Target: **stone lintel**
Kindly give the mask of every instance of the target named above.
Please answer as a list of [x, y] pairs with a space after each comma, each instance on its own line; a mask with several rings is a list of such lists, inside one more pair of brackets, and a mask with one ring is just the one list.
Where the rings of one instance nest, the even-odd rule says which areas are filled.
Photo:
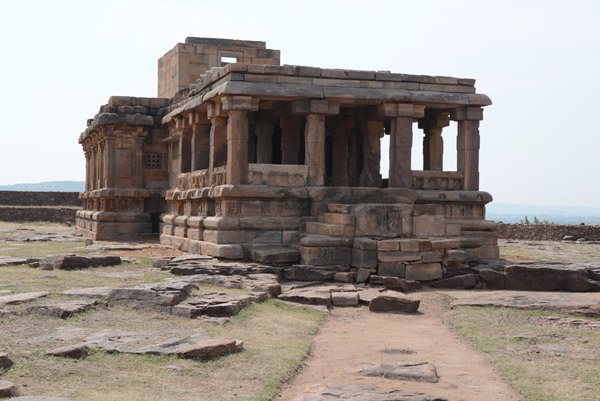
[[450, 112], [450, 119], [454, 121], [475, 120], [483, 120], [483, 109], [480, 107], [459, 107], [461, 108], [452, 109]]
[[204, 111], [195, 111], [191, 112], [188, 116], [188, 122], [190, 125], [201, 124], [210, 124], [210, 120], [208, 117], [206, 110], [202, 110]]
[[422, 118], [424, 115], [425, 106], [417, 104], [397, 103], [384, 103], [378, 106], [379, 114], [382, 117], [403, 117]]
[[440, 128], [447, 127], [450, 123], [450, 118], [447, 112], [443, 112], [445, 113], [427, 115], [423, 118], [419, 120], [418, 127], [422, 129], [433, 127]]
[[248, 96], [226, 96], [222, 98], [222, 107], [223, 111], [234, 111], [232, 110], [241, 111], [257, 111], [259, 108], [259, 99]]
[[326, 100], [316, 99], [306, 99], [302, 100], [295, 100], [291, 102], [292, 108], [292, 114], [312, 114], [335, 115], [339, 114], [340, 102]]

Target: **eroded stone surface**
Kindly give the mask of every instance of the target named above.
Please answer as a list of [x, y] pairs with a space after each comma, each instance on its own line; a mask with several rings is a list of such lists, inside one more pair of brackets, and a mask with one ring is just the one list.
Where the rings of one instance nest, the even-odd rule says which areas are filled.
[[199, 288], [190, 283], [173, 281], [175, 282], [167, 282], [152, 284], [144, 284], [128, 287], [119, 287], [112, 290], [109, 295], [109, 301], [111, 304], [128, 307], [132, 308], [165, 312], [171, 312], [171, 308], [185, 299], [193, 290]]
[[92, 298], [106, 298], [109, 294], [113, 287], [92, 287], [88, 288], [75, 288], [67, 290], [61, 292], [62, 295], [83, 297]]
[[27, 312], [29, 313], [42, 315], [50, 317], [65, 319], [80, 313], [86, 312], [88, 310], [96, 304], [96, 300], [79, 300], [77, 301], [58, 302], [49, 304], [37, 305], [28, 307]]
[[180, 303], [172, 308], [172, 314], [184, 317], [193, 318], [202, 315], [217, 317], [230, 317], [235, 315], [241, 310], [249, 306], [254, 302], [259, 302], [264, 300], [268, 297], [266, 293], [259, 293], [248, 295], [233, 295], [220, 292], [195, 292], [192, 297]]
[[420, 300], [411, 299], [399, 293], [392, 291], [385, 291], [371, 299], [369, 306], [369, 310], [373, 312], [400, 312], [413, 313], [417, 311], [420, 303]]
[[240, 275], [203, 274], [198, 274], [175, 279], [169, 279], [166, 281], [175, 281], [218, 286], [228, 288], [246, 289], [261, 292], [267, 292], [270, 296], [274, 297], [281, 293], [281, 284], [280, 286], [277, 274], [265, 273], [250, 273], [252, 274]]
[[0, 380], [0, 398], [7, 397], [15, 397], [20, 395], [21, 394], [19, 389], [13, 382], [5, 380]]
[[10, 295], [0, 296], [0, 305], [11, 305], [24, 303], [32, 301], [39, 298], [45, 297], [50, 294], [47, 292], [32, 292], [28, 293], [21, 293]]
[[94, 256], [90, 257], [86, 256], [70, 255], [59, 255], [57, 256], [50, 256], [43, 259], [40, 263], [40, 268], [48, 270], [50, 267], [65, 270], [99, 266], [109, 266], [121, 264], [121, 258], [118, 256]]
[[414, 392], [408, 392], [401, 390], [393, 390], [360, 384], [337, 383], [335, 384], [318, 384], [309, 388], [304, 393], [294, 398], [293, 401], [338, 401], [340, 400], [351, 401], [447, 401], [447, 399]]
[[382, 377], [389, 379], [436, 383], [438, 382], [437, 372], [434, 365], [428, 362], [421, 362], [391, 361], [387, 361], [377, 364], [370, 364], [361, 366], [356, 370], [354, 374], [363, 376]]
[[0, 353], [0, 371], [9, 369], [13, 364], [13, 362], [10, 358], [7, 353]]
[[39, 261], [41, 259], [39, 258], [23, 258], [4, 256], [0, 256], [0, 267], [5, 266], [18, 265], [27, 264]]
[[51, 356], [62, 357], [76, 359], [83, 359], [88, 355], [89, 351], [89, 347], [84, 343], [70, 345], [53, 349], [46, 352], [46, 355]]

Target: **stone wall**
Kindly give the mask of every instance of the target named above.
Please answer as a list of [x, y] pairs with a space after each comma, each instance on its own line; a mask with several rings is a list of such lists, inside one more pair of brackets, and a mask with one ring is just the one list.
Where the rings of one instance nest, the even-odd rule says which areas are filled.
[[544, 224], [509, 224], [497, 223], [497, 229], [498, 237], [505, 239], [544, 240], [560, 241], [567, 235], [575, 236], [577, 239], [584, 238], [587, 240], [600, 241], [600, 226], [572, 225]]
[[11, 206], [7, 207], [0, 207], [0, 221], [43, 221], [59, 223], [74, 223], [77, 209], [73, 208], [45, 207], [26, 207]]
[[82, 202], [79, 198], [79, 192], [49, 192], [27, 191], [0, 191], [0, 205], [23, 206], [81, 206]]

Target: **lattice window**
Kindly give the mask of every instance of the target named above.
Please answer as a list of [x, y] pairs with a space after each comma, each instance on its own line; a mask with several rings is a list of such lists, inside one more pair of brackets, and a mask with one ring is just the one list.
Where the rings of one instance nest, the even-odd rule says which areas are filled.
[[145, 167], [148, 169], [158, 169], [162, 168], [162, 154], [160, 153], [145, 153]]

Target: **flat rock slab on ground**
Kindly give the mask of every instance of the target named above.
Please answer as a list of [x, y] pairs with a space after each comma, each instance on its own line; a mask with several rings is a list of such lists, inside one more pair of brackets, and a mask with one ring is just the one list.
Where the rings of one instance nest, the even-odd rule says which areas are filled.
[[372, 298], [369, 304], [369, 310], [372, 312], [400, 312], [413, 313], [417, 311], [420, 304], [419, 300], [409, 298], [400, 293], [392, 291], [385, 291]]
[[492, 306], [518, 309], [546, 311], [573, 314], [579, 314], [589, 316], [600, 316], [600, 293], [546, 292], [520, 291], [476, 291], [444, 290], [442, 292], [454, 298], [451, 306]]
[[118, 256], [90, 256], [92, 257], [73, 255], [59, 255], [57, 256], [50, 256], [43, 259], [40, 263], [40, 267], [45, 270], [52, 268], [67, 270], [72, 269], [101, 266], [112, 266], [121, 264], [121, 258]]
[[77, 339], [81, 339], [90, 333], [90, 329], [83, 328], [74, 326], [61, 326], [56, 328], [52, 332], [45, 334], [40, 335], [33, 337], [29, 337], [18, 339], [17, 342], [23, 342], [31, 344], [40, 344], [57, 341], [61, 341], [65, 342]]
[[46, 352], [46, 355], [51, 356], [62, 357], [76, 359], [81, 359], [85, 358], [88, 354], [90, 348], [84, 342], [79, 344], [75, 344], [53, 349]]
[[252, 274], [239, 275], [205, 274], [196, 274], [191, 276], [187, 276], [175, 279], [168, 279], [165, 281], [174, 282], [185, 282], [197, 284], [210, 285], [228, 288], [245, 289], [260, 292], [267, 292], [270, 296], [275, 297], [281, 293], [281, 287], [277, 274], [265, 273], [250, 273]]
[[201, 274], [218, 275], [233, 275], [244, 276], [249, 274], [264, 273], [269, 273], [279, 275], [282, 269], [281, 267], [260, 264], [256, 263], [240, 262], [224, 262], [216, 259], [189, 261], [182, 259], [180, 263], [173, 262], [179, 258], [177, 258], [171, 260], [163, 269], [169, 270], [172, 274], [180, 276], [185, 276]]
[[13, 364], [12, 360], [9, 358], [8, 354], [4, 353], [0, 353], [0, 371], [6, 370], [10, 368]]
[[386, 389], [368, 385], [356, 384], [337, 383], [335, 384], [319, 384], [311, 387], [303, 394], [293, 399], [293, 401], [337, 401], [341, 400], [348, 401], [444, 401], [448, 399], [428, 395], [420, 393]]
[[361, 376], [382, 377], [388, 379], [403, 380], [434, 383], [438, 383], [438, 376], [434, 365], [427, 362], [422, 362], [390, 361], [386, 361], [381, 363], [364, 365], [360, 366], [353, 374]]
[[96, 304], [96, 300], [78, 300], [74, 301], [58, 302], [48, 304], [42, 304], [28, 307], [26, 312], [33, 314], [37, 314], [50, 317], [65, 319], [80, 313], [84, 313]]
[[197, 289], [195, 285], [185, 282], [162, 282], [164, 283], [147, 284], [143, 284], [135, 286], [114, 288], [109, 295], [109, 302], [112, 304], [137, 309], [157, 311], [170, 313], [173, 306], [181, 302], [191, 294], [192, 290]]
[[173, 355], [191, 357], [214, 358], [222, 355], [241, 351], [243, 348], [243, 343], [237, 340], [229, 338], [219, 338], [215, 339], [209, 338], [203, 335], [198, 335], [182, 338], [173, 339], [148, 345], [148, 341], [155, 340], [158, 338], [158, 334], [137, 333], [133, 332], [126, 332], [115, 330], [105, 330], [87, 337], [81, 345], [85, 345], [89, 347], [109, 352], [113, 352], [137, 354], [168, 355]]
[[32, 263], [36, 262], [40, 260], [40, 258], [22, 258], [6, 256], [0, 256], [0, 267], [5, 266], [20, 265]]
[[259, 302], [264, 301], [268, 297], [266, 293], [260, 293], [245, 295], [233, 295], [220, 292], [195, 292], [191, 297], [172, 308], [172, 314], [183, 317], [194, 318], [203, 315], [215, 317], [230, 317], [235, 315], [244, 308], [248, 307], [254, 302]]
[[81, 249], [90, 250], [100, 250], [129, 251], [149, 249], [172, 249], [172, 247], [167, 245], [157, 244], [141, 243], [143, 244], [134, 244], [112, 243], [95, 243], [92, 245], [87, 246]]
[[0, 380], [0, 398], [9, 397], [15, 397], [20, 395], [21, 394], [18, 388], [13, 382], [5, 380]]
[[0, 305], [11, 305], [24, 303], [32, 301], [39, 298], [45, 297], [50, 294], [47, 292], [31, 292], [29, 293], [22, 293], [14, 294], [10, 295], [0, 296]]
[[67, 290], [61, 292], [62, 295], [71, 296], [91, 298], [106, 298], [109, 294], [113, 287], [92, 287], [88, 288], [75, 288]]
[[347, 272], [351, 269], [347, 266], [338, 266], [334, 265], [330, 266], [320, 266], [298, 265], [294, 265], [291, 267], [283, 270], [283, 275], [287, 280], [304, 281], [332, 281], [336, 273], [341, 272]]
[[506, 283], [506, 289], [536, 291], [553, 291], [557, 290], [574, 291], [600, 291], [600, 281], [592, 279], [593, 275], [589, 271], [599, 267], [599, 264], [568, 264], [530, 263], [532, 264], [513, 265], [505, 267]]

